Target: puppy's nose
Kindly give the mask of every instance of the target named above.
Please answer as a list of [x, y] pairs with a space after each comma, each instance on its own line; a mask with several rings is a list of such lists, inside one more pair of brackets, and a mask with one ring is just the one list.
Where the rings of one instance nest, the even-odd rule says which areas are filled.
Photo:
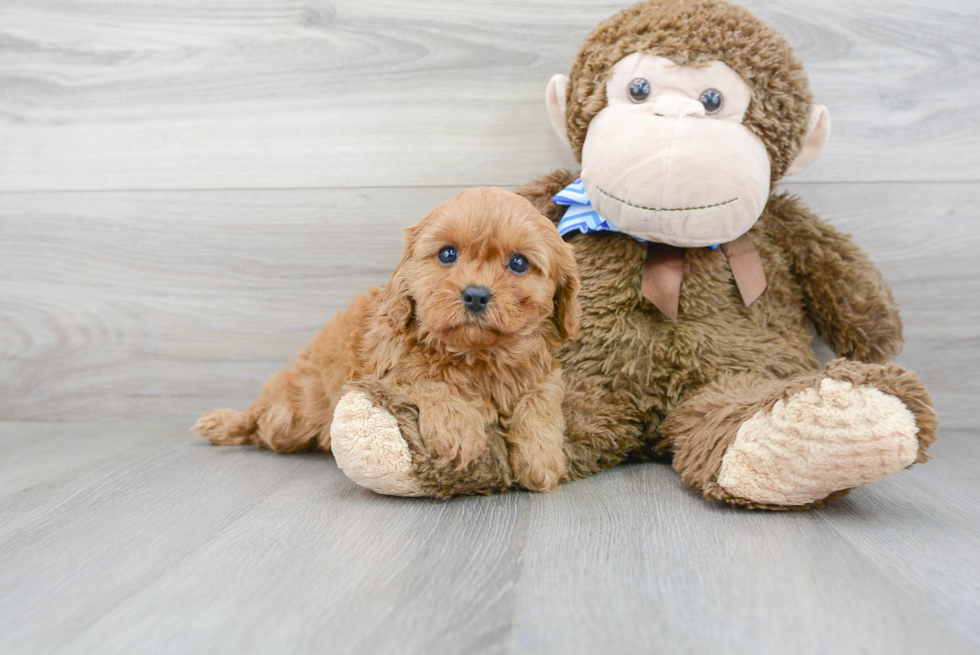
[[490, 289], [485, 287], [471, 286], [467, 286], [462, 293], [462, 301], [467, 310], [473, 313], [478, 314], [484, 311], [487, 307], [492, 295]]

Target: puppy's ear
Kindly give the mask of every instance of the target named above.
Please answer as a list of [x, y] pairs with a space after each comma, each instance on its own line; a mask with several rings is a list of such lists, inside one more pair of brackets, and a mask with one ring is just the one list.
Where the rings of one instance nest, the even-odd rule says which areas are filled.
[[557, 251], [559, 255], [557, 262], [557, 281], [554, 299], [554, 312], [553, 319], [558, 329], [558, 334], [561, 341], [577, 339], [579, 335], [581, 310], [578, 300], [578, 296], [580, 289], [580, 280], [575, 261], [573, 250], [570, 244], [561, 241], [560, 246]]
[[412, 258], [416, 233], [416, 226], [412, 226], [405, 229], [405, 239], [406, 245], [404, 253], [389, 281], [382, 289], [378, 297], [378, 305], [379, 317], [393, 329], [400, 332], [406, 330], [412, 318], [414, 306], [408, 287], [408, 276], [410, 272], [410, 262]]

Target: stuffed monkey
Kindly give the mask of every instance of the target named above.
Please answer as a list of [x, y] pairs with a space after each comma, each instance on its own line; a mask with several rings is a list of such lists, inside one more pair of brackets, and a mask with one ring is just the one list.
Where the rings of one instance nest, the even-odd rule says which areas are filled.
[[[669, 460], [682, 478], [707, 498], [743, 506], [776, 509], [807, 509], [927, 459], [926, 449], [935, 438], [937, 423], [931, 400], [914, 374], [888, 361], [900, 351], [903, 336], [897, 306], [876, 268], [850, 240], [815, 216], [794, 197], [772, 190], [778, 179], [803, 170], [818, 156], [829, 135], [828, 110], [812, 101], [804, 71], [784, 38], [746, 10], [719, 0], [655, 0], [634, 5], [600, 24], [586, 39], [568, 73], [552, 78], [545, 97], [554, 126], [581, 163], [581, 173], [558, 171], [517, 189], [551, 219], [574, 247], [582, 282], [581, 337], [560, 352], [567, 391], [565, 403], [567, 480], [585, 477], [631, 459]], [[488, 454], [464, 472], [437, 466], [417, 438], [417, 410], [375, 389], [353, 389], [337, 407], [332, 433], [337, 462], [356, 483], [387, 494], [443, 496], [497, 491], [507, 487], [499, 455]], [[840, 357], [821, 371], [811, 348], [810, 325]]]

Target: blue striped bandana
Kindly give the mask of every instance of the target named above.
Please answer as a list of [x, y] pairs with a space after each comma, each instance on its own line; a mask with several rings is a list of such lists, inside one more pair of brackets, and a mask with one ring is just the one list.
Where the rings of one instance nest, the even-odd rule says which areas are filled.
[[567, 186], [552, 198], [554, 204], [568, 207], [558, 225], [559, 234], [563, 236], [577, 229], [582, 233], [601, 231], [607, 231], [620, 232], [599, 215], [592, 206], [581, 178], [577, 178], [572, 184]]

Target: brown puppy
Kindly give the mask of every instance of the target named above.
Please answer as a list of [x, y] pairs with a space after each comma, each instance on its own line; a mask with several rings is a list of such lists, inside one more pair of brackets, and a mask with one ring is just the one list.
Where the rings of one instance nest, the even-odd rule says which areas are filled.
[[406, 229], [406, 252], [387, 285], [360, 295], [321, 330], [290, 367], [268, 379], [259, 398], [245, 411], [217, 410], [204, 415], [193, 428], [216, 445], [256, 444], [281, 453], [329, 447], [332, 416], [345, 383], [370, 380], [412, 400], [419, 410], [419, 433], [431, 456], [464, 469], [487, 448], [487, 426], [505, 426], [511, 468], [518, 483], [529, 490], [555, 491], [566, 467], [562, 445], [564, 428], [561, 406], [564, 390], [555, 356], [562, 341], [577, 336], [579, 325], [578, 293], [579, 281], [571, 248], [559, 236], [555, 226], [522, 197], [495, 187], [466, 190], [436, 208], [419, 223]]

